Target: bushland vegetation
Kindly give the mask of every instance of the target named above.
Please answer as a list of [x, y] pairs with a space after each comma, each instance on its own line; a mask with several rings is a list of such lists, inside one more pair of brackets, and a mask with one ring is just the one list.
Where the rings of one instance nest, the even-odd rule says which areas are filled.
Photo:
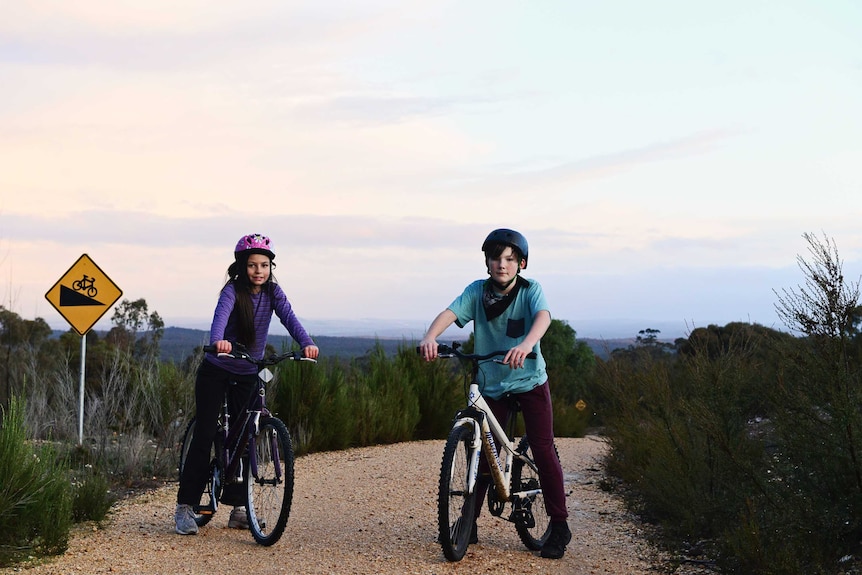
[[739, 323], [693, 329], [687, 338], [669, 344], [647, 337], [631, 348], [614, 352], [608, 361], [599, 361], [592, 386], [609, 445], [607, 489], [618, 489], [643, 518], [656, 526], [657, 539], [682, 562], [698, 562], [722, 573], [755, 574], [810, 574], [859, 573], [862, 536], [862, 340], [858, 282], [846, 282], [834, 240], [807, 234], [808, 254], [797, 259], [804, 281], [799, 287], [776, 291], [776, 312], [793, 333], [786, 333], [758, 325]]

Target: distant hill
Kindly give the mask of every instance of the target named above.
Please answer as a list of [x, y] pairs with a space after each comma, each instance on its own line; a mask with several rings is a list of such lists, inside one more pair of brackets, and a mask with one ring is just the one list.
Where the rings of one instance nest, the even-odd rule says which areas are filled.
[[[389, 354], [395, 354], [402, 346], [413, 347], [419, 339], [409, 338], [358, 336], [325, 336], [311, 334], [320, 348], [322, 357], [337, 357], [348, 359], [364, 356], [378, 344]], [[160, 346], [162, 360], [179, 362], [187, 358], [198, 347], [208, 343], [208, 331], [204, 330], [175, 327], [167, 327], [164, 331]], [[634, 338], [614, 339], [602, 339], [578, 338], [588, 344], [598, 357], [605, 358], [615, 349], [627, 347], [635, 342]], [[293, 344], [290, 336], [269, 334], [268, 343], [277, 349]], [[103, 337], [106, 332], [97, 330], [98, 337]], [[55, 330], [54, 335], [58, 337], [63, 331]]]
[[[377, 339], [370, 337], [336, 337], [311, 335], [321, 350], [321, 355], [325, 357], [333, 357], [350, 358], [364, 356], [379, 343], [388, 353], [395, 354], [400, 346], [412, 345], [412, 342], [396, 338]], [[166, 328], [160, 344], [162, 360], [180, 361], [189, 356], [196, 347], [209, 343], [208, 331], [174, 327]], [[267, 342], [278, 350], [283, 346], [289, 346], [293, 343], [289, 336], [269, 334]]]
[[[311, 334], [321, 351], [321, 355], [325, 357], [333, 356], [348, 359], [365, 355], [379, 343], [388, 354], [395, 354], [401, 346], [414, 347], [418, 340], [410, 338], [376, 338], [368, 336], [324, 336]], [[202, 330], [168, 327], [165, 332], [160, 344], [162, 360], [181, 361], [191, 354], [195, 347], [208, 343], [208, 331]], [[596, 339], [582, 338], [591, 348], [597, 356], [606, 358], [612, 350], [634, 344], [634, 338], [618, 339]], [[267, 341], [277, 349], [284, 345], [289, 346], [293, 342], [289, 336], [275, 335], [270, 334]]]

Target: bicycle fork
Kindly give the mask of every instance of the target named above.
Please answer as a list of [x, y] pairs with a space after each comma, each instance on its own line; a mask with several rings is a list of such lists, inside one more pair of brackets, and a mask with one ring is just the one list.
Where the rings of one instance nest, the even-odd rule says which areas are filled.
[[503, 501], [507, 501], [509, 497], [509, 488], [506, 478], [510, 470], [511, 458], [507, 455], [502, 456], [497, 452], [495, 440], [489, 425], [483, 417], [480, 421], [472, 417], [464, 417], [455, 422], [454, 427], [463, 426], [469, 426], [472, 430], [472, 438], [469, 446], [468, 477], [467, 488], [469, 493], [475, 493], [479, 472], [480, 456], [484, 452], [486, 457], [495, 488], [499, 498]]

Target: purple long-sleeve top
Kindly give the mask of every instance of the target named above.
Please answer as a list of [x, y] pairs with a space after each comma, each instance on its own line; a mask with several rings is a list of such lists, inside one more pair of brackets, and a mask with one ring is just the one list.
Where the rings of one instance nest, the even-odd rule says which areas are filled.
[[[294, 340], [303, 348], [315, 344], [294, 313], [292, 307], [280, 285], [274, 283], [269, 285], [271, 292], [265, 287], [257, 294], [251, 295], [254, 318], [255, 343], [246, 349], [253, 358], [263, 358], [271, 319], [274, 312]], [[223, 340], [235, 342], [238, 335], [237, 320], [232, 314], [236, 300], [235, 286], [231, 282], [222, 289], [216, 306], [210, 332], [210, 344]], [[230, 358], [219, 357], [214, 354], [207, 354], [206, 360], [232, 373], [239, 374], [256, 374], [256, 367], [247, 361]]]

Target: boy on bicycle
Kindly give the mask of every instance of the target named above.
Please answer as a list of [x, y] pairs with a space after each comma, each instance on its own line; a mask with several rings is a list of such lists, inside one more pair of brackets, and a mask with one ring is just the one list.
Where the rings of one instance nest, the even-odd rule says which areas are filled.
[[[521, 405], [527, 435], [534, 454], [547, 512], [551, 520], [551, 532], [541, 551], [542, 558], [561, 559], [572, 536], [568, 524], [562, 469], [554, 445], [552, 407], [545, 362], [540, 349], [540, 340], [551, 324], [551, 316], [541, 287], [536, 281], [523, 278], [519, 272], [527, 267], [528, 243], [523, 235], [511, 229], [496, 229], [489, 234], [482, 245], [488, 278], [474, 281], [445, 309], [433, 321], [419, 345], [420, 351], [425, 360], [430, 361], [437, 357], [437, 338], [454, 323], [463, 328], [471, 319], [474, 323], [475, 352], [481, 354], [507, 349], [504, 365], [489, 363], [480, 372], [482, 393], [498, 420], [505, 421], [509, 409], [504, 396], [514, 396]], [[487, 480], [477, 484], [476, 518], [478, 518], [488, 486]], [[477, 542], [475, 522], [470, 543]], [[536, 359], [526, 359], [530, 352], [536, 352]]]

